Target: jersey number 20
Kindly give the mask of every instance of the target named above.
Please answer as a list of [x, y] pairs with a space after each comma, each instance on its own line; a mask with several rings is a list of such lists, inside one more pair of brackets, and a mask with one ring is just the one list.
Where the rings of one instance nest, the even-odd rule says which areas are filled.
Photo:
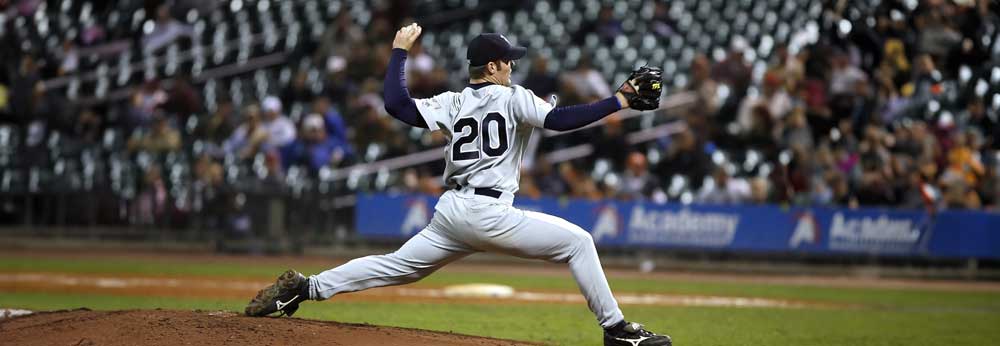
[[[482, 133], [482, 152], [491, 157], [496, 157], [501, 155], [506, 152], [509, 146], [506, 130], [506, 120], [501, 114], [494, 112], [488, 114], [483, 120], [481, 126], [475, 118], [462, 118], [455, 122], [453, 130], [454, 135], [465, 133], [465, 128], [470, 128], [471, 132], [457, 139], [453, 145], [452, 152], [452, 161], [476, 159], [480, 159], [480, 153], [478, 150], [472, 151], [461, 151], [463, 144], [473, 143], [479, 138], [479, 134]], [[498, 147], [492, 148], [489, 128], [491, 122], [496, 123], [499, 143]]]

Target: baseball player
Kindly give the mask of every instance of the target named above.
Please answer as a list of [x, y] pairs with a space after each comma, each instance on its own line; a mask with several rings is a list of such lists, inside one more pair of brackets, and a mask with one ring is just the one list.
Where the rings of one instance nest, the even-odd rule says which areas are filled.
[[535, 127], [563, 131], [582, 127], [626, 107], [642, 110], [656, 109], [659, 104], [661, 76], [659, 69], [646, 67], [636, 70], [612, 97], [586, 105], [555, 107], [522, 87], [511, 83], [510, 76], [516, 60], [525, 56], [527, 48], [514, 46], [501, 34], [482, 33], [469, 42], [468, 51], [470, 84], [460, 92], [446, 92], [427, 99], [410, 99], [404, 78], [404, 66], [408, 51], [422, 31], [415, 23], [398, 30], [384, 83], [385, 109], [394, 117], [410, 125], [444, 133], [450, 139], [445, 151], [446, 169], [444, 177], [449, 190], [441, 196], [430, 224], [393, 253], [360, 258], [308, 278], [293, 270], [287, 271], [272, 285], [260, 291], [244, 311], [249, 316], [265, 316], [277, 312], [291, 316], [304, 300], [325, 300], [338, 294], [418, 281], [445, 265], [475, 252], [486, 251], [568, 264], [581, 291], [604, 331], [604, 344], [634, 346], [671, 345], [671, 337], [648, 332], [640, 324], [626, 322], [607, 282], [591, 235], [579, 227], [558, 217], [536, 212], [520, 210], [511, 205], [518, 186], [520, 161]]

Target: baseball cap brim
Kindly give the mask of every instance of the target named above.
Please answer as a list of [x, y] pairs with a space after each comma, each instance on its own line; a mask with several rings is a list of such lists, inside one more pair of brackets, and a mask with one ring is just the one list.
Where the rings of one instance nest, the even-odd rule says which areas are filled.
[[507, 56], [506, 58], [510, 60], [517, 60], [523, 58], [526, 54], [527, 49], [526, 47], [514, 46], [515, 47], [511, 47], [511, 51], [510, 52]]

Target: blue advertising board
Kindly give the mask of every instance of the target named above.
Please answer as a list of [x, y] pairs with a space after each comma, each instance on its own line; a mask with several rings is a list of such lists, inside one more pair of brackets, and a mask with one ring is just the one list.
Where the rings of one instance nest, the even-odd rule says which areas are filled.
[[[599, 201], [518, 198], [515, 207], [559, 216], [589, 231], [599, 246], [626, 246], [638, 248], [676, 248], [766, 252], [839, 253], [950, 258], [1000, 258], [1000, 214], [972, 211], [945, 211], [933, 216], [925, 212], [882, 209], [786, 208], [776, 206], [655, 204], [639, 202]], [[374, 194], [358, 196], [356, 227], [360, 235], [367, 237], [405, 239], [418, 232], [430, 222], [438, 198], [424, 195], [399, 195]]]

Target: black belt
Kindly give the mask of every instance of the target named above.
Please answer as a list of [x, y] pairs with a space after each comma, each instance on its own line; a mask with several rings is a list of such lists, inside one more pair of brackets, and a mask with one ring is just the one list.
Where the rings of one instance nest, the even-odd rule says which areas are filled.
[[[489, 188], [475, 188], [474, 191], [475, 194], [485, 196], [496, 198], [498, 199], [502, 196], [502, 192], [500, 191]], [[463, 187], [459, 185], [455, 187], [455, 190], [459, 190]]]

